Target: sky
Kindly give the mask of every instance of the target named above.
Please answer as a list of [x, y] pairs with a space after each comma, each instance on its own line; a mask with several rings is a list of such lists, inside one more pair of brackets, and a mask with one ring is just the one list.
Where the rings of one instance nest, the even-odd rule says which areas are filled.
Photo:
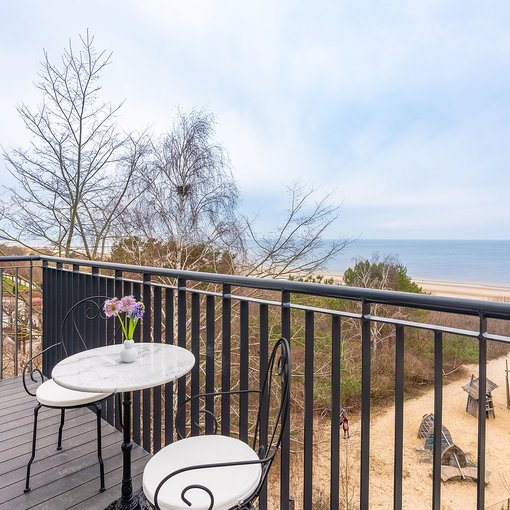
[[[89, 1], [85, 2], [9, 0], [0, 3], [0, 68], [2, 72], [0, 100], [0, 145], [5, 149], [30, 143], [15, 107], [22, 102], [34, 107], [41, 102], [41, 93], [34, 87], [44, 48], [56, 62], [70, 38], [77, 44], [79, 35], [91, 30], [98, 48], [113, 51], [113, 62], [103, 75], [103, 96], [113, 102], [127, 99], [118, 122], [126, 129], [141, 130], [148, 127], [157, 134], [169, 129], [175, 109], [206, 108], [216, 116], [217, 140], [227, 149], [235, 178], [242, 192], [242, 213], [256, 218], [259, 230], [274, 229], [287, 210], [286, 187], [294, 182], [319, 188], [318, 194], [330, 193], [332, 203], [341, 204], [340, 216], [325, 234], [329, 238], [394, 239], [510, 239], [510, 3], [506, 0], [486, 2], [441, 0], [375, 2], [371, 0], [323, 1], [161, 0]], [[0, 182], [10, 183], [5, 164], [0, 161]]]

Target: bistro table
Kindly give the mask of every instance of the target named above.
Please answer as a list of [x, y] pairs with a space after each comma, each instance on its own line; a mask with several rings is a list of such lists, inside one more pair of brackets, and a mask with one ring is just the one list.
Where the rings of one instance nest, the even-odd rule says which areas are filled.
[[120, 358], [121, 345], [113, 345], [87, 350], [71, 356], [58, 363], [53, 369], [52, 377], [55, 382], [66, 388], [79, 391], [107, 393], [123, 393], [123, 440], [121, 448], [123, 453], [123, 473], [120, 498], [106, 508], [110, 509], [135, 510], [146, 508], [150, 508], [143, 495], [143, 490], [133, 494], [131, 475], [131, 450], [133, 446], [131, 439], [131, 392], [161, 385], [173, 381], [186, 374], [192, 369], [195, 363], [195, 356], [185, 349], [174, 345], [157, 343], [138, 343], [136, 347], [137, 351], [137, 360], [132, 363], [121, 363]]

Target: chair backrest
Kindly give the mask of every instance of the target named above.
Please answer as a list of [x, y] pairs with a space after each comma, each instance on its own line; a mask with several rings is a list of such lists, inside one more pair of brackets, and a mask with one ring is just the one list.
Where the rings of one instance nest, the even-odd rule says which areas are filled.
[[[253, 449], [258, 450], [259, 458], [265, 459], [263, 466], [263, 475], [258, 487], [257, 494], [261, 490], [282, 441], [283, 435], [287, 425], [290, 405], [291, 361], [289, 341], [281, 337], [275, 345], [269, 358], [267, 370], [261, 390], [255, 435], [253, 441]], [[271, 409], [275, 409], [275, 415], [271, 416]], [[277, 405], [271, 405], [276, 399]]]
[[[66, 357], [70, 355], [83, 350], [87, 350], [90, 346], [85, 340], [83, 335], [85, 331], [91, 330], [91, 326], [95, 321], [97, 329], [93, 334], [99, 343], [99, 333], [98, 320], [107, 320], [103, 307], [104, 303], [110, 297], [102, 295], [90, 296], [78, 301], [69, 308], [65, 314], [61, 324], [60, 333], [60, 342]], [[106, 339], [106, 346], [113, 342], [120, 329], [112, 319], [113, 332], [110, 339]], [[105, 326], [104, 331], [105, 339], [107, 334]], [[105, 343], [100, 342], [103, 346]]]
[[[97, 295], [87, 297], [76, 302], [65, 312], [60, 328], [57, 341], [47, 347], [27, 361], [23, 368], [23, 384], [26, 391], [29, 395], [35, 396], [35, 393], [28, 388], [28, 376], [33, 383], [40, 383], [44, 382], [44, 376], [42, 371], [39, 367], [39, 363], [34, 361], [39, 357], [51, 350], [57, 349], [57, 353], [53, 355], [53, 359], [60, 360], [72, 354], [85, 350], [89, 347], [86, 342], [83, 335], [84, 331], [91, 330], [90, 325], [95, 321], [107, 319], [104, 312], [103, 305], [108, 296]], [[106, 341], [106, 345], [112, 343], [121, 330], [112, 322], [112, 335], [107, 335], [108, 328], [104, 328], [105, 335], [112, 336]], [[96, 331], [95, 335], [100, 341]]]

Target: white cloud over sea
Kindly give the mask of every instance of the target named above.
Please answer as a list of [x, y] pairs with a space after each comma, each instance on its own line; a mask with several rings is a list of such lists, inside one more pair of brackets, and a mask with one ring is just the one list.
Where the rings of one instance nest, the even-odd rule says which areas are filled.
[[176, 1], [44, 2], [30, 1], [0, 4], [0, 64], [4, 71], [2, 80], [0, 142], [5, 147], [29, 142], [14, 107], [22, 101], [35, 106], [40, 98], [33, 85], [44, 47], [57, 59], [67, 41], [90, 28], [99, 46], [114, 51], [113, 63], [105, 74], [104, 92], [111, 100], [128, 98], [120, 121], [129, 128], [140, 129], [150, 125], [156, 133], [167, 128], [174, 108], [207, 107], [216, 115], [218, 136], [230, 154], [234, 171], [245, 197], [244, 210], [259, 214], [261, 225], [269, 227], [283, 207], [284, 184], [294, 180], [321, 186], [343, 204], [341, 216], [328, 236], [407, 238], [510, 238], [508, 224], [510, 209], [506, 196], [510, 187], [510, 95], [510, 3], [501, 0], [483, 4], [469, 0], [461, 3], [450, 0], [375, 2], [278, 1], [249, 2], [217, 0]]

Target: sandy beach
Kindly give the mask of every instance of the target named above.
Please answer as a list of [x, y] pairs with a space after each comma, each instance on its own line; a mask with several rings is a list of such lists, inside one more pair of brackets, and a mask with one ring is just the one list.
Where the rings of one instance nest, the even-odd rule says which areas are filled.
[[[505, 357], [488, 362], [488, 377], [500, 386], [493, 392], [496, 418], [487, 421], [486, 468], [489, 474], [486, 489], [486, 510], [500, 510], [500, 503], [510, 497], [510, 473], [508, 460], [510, 456], [510, 411], [506, 405], [505, 378]], [[424, 440], [417, 437], [423, 415], [433, 412], [433, 389], [420, 397], [405, 402], [404, 415], [403, 507], [419, 510], [431, 508], [432, 486], [432, 464], [429, 456], [424, 449]], [[394, 407], [390, 406], [383, 413], [373, 417], [371, 425], [370, 508], [383, 510], [393, 507], [393, 455]], [[454, 443], [462, 449], [471, 463], [476, 464], [477, 450], [477, 419], [466, 412], [466, 394], [462, 388], [469, 378], [467, 374], [465, 379], [452, 382], [444, 386], [443, 424], [450, 430]], [[341, 441], [342, 474], [348, 473], [348, 492], [352, 498], [350, 508], [356, 508], [358, 495], [360, 432], [359, 418], [352, 418], [351, 425], [351, 439]], [[442, 484], [442, 510], [475, 509], [477, 488], [474, 481], [451, 481]], [[327, 493], [329, 461], [328, 442], [319, 445], [315, 467], [320, 487]], [[328, 422], [317, 420], [316, 427], [322, 438], [329, 434]], [[467, 373], [477, 373], [478, 366], [467, 366]], [[347, 489], [344, 481], [343, 492]]]
[[[464, 283], [416, 279], [412, 279], [423, 289], [423, 292], [432, 295], [463, 298], [506, 302], [510, 302], [510, 286], [501, 286], [485, 284]], [[335, 283], [342, 284], [343, 280], [341, 273], [329, 272], [324, 274], [325, 279], [333, 279]]]
[[510, 287], [468, 283], [445, 282], [426, 280], [413, 280], [427, 293], [433, 295], [487, 300], [496, 301], [510, 301]]

